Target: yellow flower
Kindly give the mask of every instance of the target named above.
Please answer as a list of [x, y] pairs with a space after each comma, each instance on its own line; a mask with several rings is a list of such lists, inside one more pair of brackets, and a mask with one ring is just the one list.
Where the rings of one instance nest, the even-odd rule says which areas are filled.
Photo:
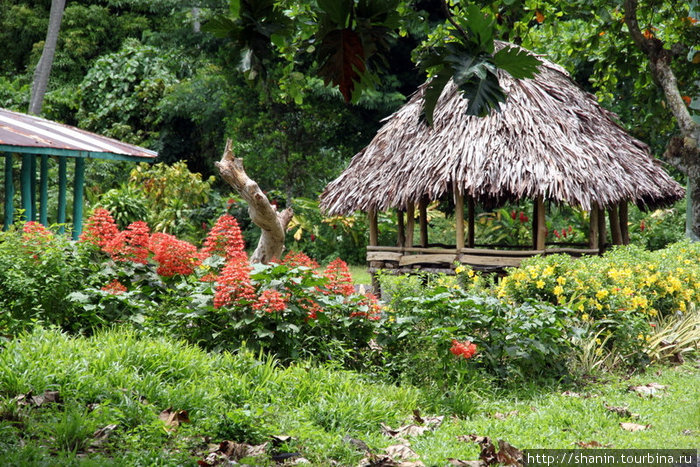
[[[587, 313], [584, 313], [581, 318], [585, 321], [588, 321], [590, 317], [589, 316]], [[581, 311], [583, 308], [582, 304], [579, 308]]]
[[466, 269], [465, 267], [460, 265], [456, 268], [455, 269], [455, 273], [458, 274], [462, 273]]
[[562, 285], [558, 285], [554, 287], [553, 291], [555, 295], [562, 295], [564, 291], [563, 287], [560, 286]]
[[555, 269], [553, 266], [547, 266], [543, 271], [542, 273], [543, 277], [547, 277], [552, 275], [554, 273]]
[[596, 302], [595, 305], [596, 309], [598, 310], [602, 310], [603, 308], [603, 307], [600, 303]]
[[562, 276], [559, 276], [556, 281], [557, 281], [558, 284], [563, 286], [564, 285], [566, 284], [566, 278]]
[[598, 300], [602, 300], [608, 296], [609, 294], [608, 290], [602, 289], [596, 293], [596, 297]]
[[[582, 312], [585, 309], [583, 304], [580, 304], [577, 308], [577, 310]], [[588, 315], [583, 315], [586, 316]]]
[[541, 289], [544, 288], [545, 284], [545, 282], [541, 280], [538, 280], [536, 283], [537, 288]]

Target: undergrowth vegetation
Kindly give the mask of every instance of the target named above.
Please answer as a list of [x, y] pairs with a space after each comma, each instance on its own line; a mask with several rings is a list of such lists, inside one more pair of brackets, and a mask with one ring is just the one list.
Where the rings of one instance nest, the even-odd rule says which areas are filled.
[[[618, 248], [603, 256], [575, 259], [556, 255], [528, 260], [499, 280], [458, 264], [455, 275], [379, 276], [383, 301], [354, 284], [348, 266], [338, 258], [322, 266], [301, 252], [289, 252], [280, 262], [250, 266], [238, 222], [230, 215], [221, 216], [199, 246], [136, 221], [121, 228], [106, 209], [96, 209], [78, 243], [30, 221], [0, 235], [0, 315], [3, 339], [0, 357], [0, 451], [13, 464], [75, 463], [78, 455], [98, 465], [189, 465], [199, 460], [208, 466], [231, 460], [271, 465], [287, 456], [323, 465], [335, 460], [342, 465], [415, 458], [434, 464], [479, 453], [454, 437], [477, 432], [506, 437], [520, 447], [566, 447], [599, 436], [617, 447], [645, 447], [641, 439], [663, 441], [663, 446], [687, 447], [678, 430], [698, 435], [685, 413], [669, 418], [651, 407], [640, 416], [658, 432], [633, 439], [620, 433], [600, 404], [558, 395], [562, 392], [598, 391], [611, 401], [635, 402], [606, 386], [586, 387], [592, 381], [614, 381], [618, 374], [643, 373], [649, 364], [680, 364], [697, 358], [700, 341], [700, 245], [682, 242], [651, 253], [636, 247]], [[519, 435], [512, 427], [543, 422], [576, 427], [570, 434], [554, 436], [549, 443], [531, 430]], [[697, 387], [679, 377], [671, 378], [675, 400], [664, 405], [675, 410], [689, 398], [697, 397]], [[698, 369], [686, 364], [681, 372], [696, 382]], [[413, 439], [395, 452], [398, 432]], [[495, 423], [493, 419], [515, 418], [512, 426]], [[581, 416], [593, 424], [591, 429], [578, 426]], [[529, 413], [519, 400], [526, 400], [535, 410]]]

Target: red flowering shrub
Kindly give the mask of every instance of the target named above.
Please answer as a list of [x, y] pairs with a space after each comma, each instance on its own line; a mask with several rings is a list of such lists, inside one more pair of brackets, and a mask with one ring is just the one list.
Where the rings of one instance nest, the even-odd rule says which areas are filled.
[[118, 295], [127, 291], [127, 288], [116, 279], [113, 280], [101, 288], [101, 290], [115, 295]]
[[381, 317], [381, 308], [375, 295], [371, 293], [365, 293], [363, 298], [358, 303], [359, 305], [367, 307], [367, 311], [355, 311], [351, 312], [350, 317], [364, 317], [371, 320], [379, 320]]
[[162, 233], [153, 233], [150, 238], [149, 248], [154, 254], [153, 258], [158, 265], [157, 273], [164, 277], [171, 277], [175, 275], [187, 275], [193, 273], [195, 268], [201, 264], [202, 260], [195, 246], [185, 241], [179, 240], [173, 235]]
[[289, 251], [285, 256], [281, 263], [290, 267], [291, 268], [300, 266], [305, 267], [312, 269], [319, 269], [319, 264], [308, 256], [302, 252], [293, 251]]
[[237, 221], [233, 216], [226, 214], [219, 218], [209, 233], [203, 244], [202, 253], [207, 256], [216, 254], [223, 257], [229, 258], [234, 256], [239, 252], [244, 251], [244, 243], [241, 231]]
[[304, 297], [298, 301], [298, 306], [306, 312], [306, 320], [313, 320], [317, 319], [319, 314], [323, 312], [323, 308], [315, 301], [308, 297]]
[[285, 296], [275, 289], [267, 289], [262, 292], [258, 298], [257, 302], [253, 304], [253, 309], [264, 311], [268, 313], [279, 312], [284, 311], [287, 305]]
[[469, 359], [476, 353], [477, 347], [476, 345], [469, 341], [460, 342], [453, 339], [451, 349], [450, 347], [450, 352], [454, 355], [458, 357], [462, 357], [466, 359]]
[[248, 262], [248, 258], [246, 252], [240, 252], [230, 258], [217, 279], [217, 285], [214, 298], [214, 307], [218, 309], [224, 306], [231, 305], [242, 305], [256, 301], [255, 291], [250, 278], [250, 274], [251, 268]]
[[114, 239], [119, 233], [116, 223], [108, 210], [103, 208], [97, 208], [86, 222], [84, 230], [78, 241], [90, 243], [99, 247], [104, 250], [108, 243]]
[[131, 224], [107, 243], [103, 250], [111, 256], [116, 261], [131, 261], [143, 264], [147, 263], [149, 254], [150, 230], [147, 224], [142, 221], [138, 221]]
[[342, 259], [338, 258], [329, 263], [324, 272], [324, 276], [329, 280], [326, 286], [329, 292], [346, 296], [350, 296], [355, 292], [352, 280], [352, 278], [346, 263]]

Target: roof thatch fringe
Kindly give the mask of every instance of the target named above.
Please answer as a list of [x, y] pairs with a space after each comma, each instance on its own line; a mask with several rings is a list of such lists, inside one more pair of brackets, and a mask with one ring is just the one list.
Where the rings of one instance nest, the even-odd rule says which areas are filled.
[[459, 190], [483, 204], [499, 204], [504, 201], [543, 196], [548, 200], [567, 203], [588, 210], [595, 204], [606, 207], [622, 201], [634, 202], [644, 208], [669, 205], [684, 196], [684, 189], [668, 175], [651, 155], [647, 145], [629, 135], [614, 121], [615, 115], [600, 106], [593, 95], [580, 89], [562, 68], [544, 59], [535, 78], [516, 80], [504, 71], [499, 71], [499, 79], [509, 98], [500, 110], [482, 118], [466, 115], [467, 102], [453, 83], [449, 83], [440, 98], [434, 114], [434, 127], [430, 127], [420, 119], [425, 83], [403, 107], [389, 117], [370, 144], [354, 157], [345, 171], [327, 186], [321, 197], [321, 207], [330, 214], [346, 214], [358, 210], [403, 208], [425, 196], [433, 201], [451, 192], [454, 180]]

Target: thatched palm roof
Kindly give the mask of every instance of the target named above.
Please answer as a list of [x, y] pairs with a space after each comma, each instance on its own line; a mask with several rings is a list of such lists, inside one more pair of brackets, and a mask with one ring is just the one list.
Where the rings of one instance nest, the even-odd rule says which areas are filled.
[[451, 82], [445, 89], [435, 109], [433, 128], [420, 119], [425, 83], [404, 106], [388, 118], [371, 143], [354, 157], [346, 170], [327, 186], [321, 197], [321, 207], [330, 214], [345, 214], [358, 210], [403, 208], [425, 196], [434, 201], [451, 192], [453, 180], [464, 194], [475, 197], [477, 202], [491, 204], [543, 195], [545, 199], [590, 209], [592, 205], [609, 206], [622, 201], [632, 201], [643, 207], [656, 207], [670, 204], [684, 196], [684, 189], [669, 176], [652, 156], [647, 145], [629, 135], [614, 121], [615, 115], [600, 106], [593, 95], [579, 88], [562, 68], [544, 59], [539, 72], [533, 79], [516, 80], [504, 71], [499, 71], [499, 79], [508, 96], [501, 110], [482, 118], [466, 115], [467, 102]]

